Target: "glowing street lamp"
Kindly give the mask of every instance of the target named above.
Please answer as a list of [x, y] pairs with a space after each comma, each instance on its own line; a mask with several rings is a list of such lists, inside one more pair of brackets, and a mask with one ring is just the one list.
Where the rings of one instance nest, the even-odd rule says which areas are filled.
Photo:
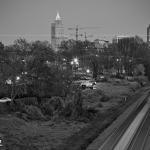
[[75, 58], [72, 60], [76, 63], [78, 63], [78, 58]]
[[77, 65], [79, 65], [79, 62], [74, 63]]
[[16, 78], [17, 81], [21, 79], [20, 78], [18, 75]]
[[90, 73], [90, 70], [88, 69], [85, 71], [88, 73]]
[[73, 63], [75, 62], [71, 61], [71, 65], [75, 64]]
[[79, 61], [78, 58], [74, 58], [71, 62], [71, 65], [79, 65]]

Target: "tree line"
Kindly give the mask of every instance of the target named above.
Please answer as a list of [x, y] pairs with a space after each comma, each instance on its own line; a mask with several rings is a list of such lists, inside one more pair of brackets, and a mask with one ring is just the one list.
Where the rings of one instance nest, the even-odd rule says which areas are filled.
[[145, 67], [145, 71], [146, 75], [150, 78], [150, 49], [147, 43], [144, 42], [142, 38], [136, 36], [132, 38], [127, 38], [121, 39], [116, 43], [111, 43], [106, 47], [101, 48], [97, 48], [94, 42], [87, 41], [76, 41], [71, 39], [66, 41], [62, 42], [58, 52], [55, 52], [48, 41], [38, 41], [28, 42], [26, 39], [22, 38], [15, 40], [13, 44], [6, 46], [0, 41], [0, 75], [1, 97], [5, 95], [9, 96], [13, 99], [19, 96], [36, 96], [40, 100], [41, 97], [45, 97], [58, 96], [65, 97], [70, 90], [71, 92], [71, 87], [73, 80], [73, 76], [72, 67], [70, 63], [72, 59], [76, 57], [79, 58], [79, 64], [81, 68], [90, 68], [93, 74], [93, 78], [95, 78], [101, 73], [105, 70], [109, 70], [112, 68], [118, 69], [118, 73], [122, 73], [123, 68], [127, 75], [132, 75], [133, 70], [136, 64], [143, 64]]

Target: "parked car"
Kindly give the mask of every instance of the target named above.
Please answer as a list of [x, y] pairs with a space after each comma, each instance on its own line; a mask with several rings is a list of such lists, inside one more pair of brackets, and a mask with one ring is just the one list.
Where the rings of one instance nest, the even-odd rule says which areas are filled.
[[87, 80], [89, 81], [84, 81], [79, 85], [83, 88], [82, 89], [88, 88], [93, 89], [95, 84], [97, 83], [94, 81]]
[[96, 79], [97, 82], [103, 82], [107, 81], [107, 78], [103, 75], [99, 75]]
[[134, 77], [132, 76], [126, 76], [125, 78], [129, 81], [134, 81]]
[[11, 102], [11, 99], [7, 97], [3, 97], [5, 98], [1, 98], [0, 101], [1, 103], [10, 102]]

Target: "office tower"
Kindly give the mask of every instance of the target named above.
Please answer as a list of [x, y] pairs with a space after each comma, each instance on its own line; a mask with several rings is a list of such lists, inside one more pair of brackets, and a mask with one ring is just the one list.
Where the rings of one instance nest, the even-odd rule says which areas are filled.
[[51, 42], [52, 48], [56, 51], [58, 51], [60, 49], [61, 43], [64, 39], [64, 29], [61, 17], [60, 17], [59, 13], [57, 13], [56, 18], [54, 22], [54, 23], [51, 24]]

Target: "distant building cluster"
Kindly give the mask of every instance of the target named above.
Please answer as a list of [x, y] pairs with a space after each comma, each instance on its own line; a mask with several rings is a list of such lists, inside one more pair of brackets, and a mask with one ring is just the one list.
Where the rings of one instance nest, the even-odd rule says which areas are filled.
[[[54, 22], [52, 23], [51, 24], [51, 43], [52, 47], [56, 52], [59, 51], [61, 44], [61, 42], [65, 40], [64, 33], [64, 28], [61, 17], [60, 16], [58, 12], [57, 13], [56, 18]], [[106, 47], [108, 47], [108, 41], [96, 39], [94, 42], [96, 47], [102, 49]], [[117, 43], [122, 39], [127, 39], [132, 38], [134, 37], [126, 36], [116, 36], [116, 37], [112, 39], [112, 43]], [[150, 44], [150, 24], [147, 28], [147, 43]]]
[[60, 17], [59, 13], [57, 13], [56, 18], [54, 22], [54, 23], [51, 24], [51, 42], [52, 48], [56, 51], [58, 51], [60, 47], [61, 43], [64, 39], [64, 29], [61, 17]]

